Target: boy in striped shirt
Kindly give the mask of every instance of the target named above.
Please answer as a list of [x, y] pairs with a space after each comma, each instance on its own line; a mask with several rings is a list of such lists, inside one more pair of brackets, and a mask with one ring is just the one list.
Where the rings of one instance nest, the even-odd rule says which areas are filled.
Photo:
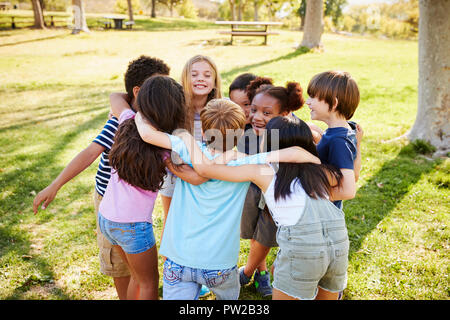
[[[118, 127], [118, 119], [112, 116], [106, 123], [98, 136], [92, 141], [90, 145], [78, 154], [65, 168], [51, 184], [37, 194], [33, 202], [33, 211], [36, 214], [41, 203], [43, 203], [41, 208], [44, 209], [52, 202], [60, 188], [86, 169], [101, 155], [95, 181], [94, 204], [96, 216], [98, 211], [98, 207], [102, 199], [111, 175], [111, 170], [108, 155], [114, 141], [114, 137]], [[130, 278], [130, 273], [126, 264], [122, 259], [118, 251], [107, 241], [99, 230], [97, 222], [97, 242], [99, 249], [100, 269], [103, 274], [113, 277], [116, 289], [119, 299], [125, 299], [127, 296], [127, 290]], [[124, 78], [128, 99], [132, 107], [140, 87], [147, 78], [156, 74], [169, 75], [170, 69], [162, 60], [142, 55], [138, 58], [130, 62]]]

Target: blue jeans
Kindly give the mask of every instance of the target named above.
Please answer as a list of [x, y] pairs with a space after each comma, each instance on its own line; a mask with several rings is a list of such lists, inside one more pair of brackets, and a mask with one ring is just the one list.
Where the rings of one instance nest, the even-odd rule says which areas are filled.
[[216, 295], [217, 300], [237, 300], [240, 292], [240, 286], [237, 265], [230, 269], [216, 270], [202, 269], [192, 268], [180, 265], [166, 258], [163, 271], [163, 300], [198, 300], [202, 284], [206, 286]]
[[100, 230], [107, 240], [113, 245], [118, 245], [128, 254], [136, 254], [144, 252], [153, 247], [156, 242], [153, 232], [152, 224], [148, 222], [125, 223], [113, 222], [103, 217], [99, 211], [98, 216], [98, 221]]

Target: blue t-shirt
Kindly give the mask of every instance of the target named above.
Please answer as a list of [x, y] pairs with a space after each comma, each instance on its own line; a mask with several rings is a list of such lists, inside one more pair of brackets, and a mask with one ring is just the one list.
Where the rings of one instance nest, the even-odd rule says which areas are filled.
[[109, 163], [108, 155], [114, 141], [114, 137], [118, 127], [119, 123], [117, 118], [113, 116], [112, 118], [108, 120], [100, 133], [93, 141], [99, 144], [105, 148], [105, 151], [101, 155], [97, 172], [95, 178], [95, 188], [98, 193], [102, 196], [104, 196], [105, 191], [111, 176], [111, 167]]
[[[160, 248], [160, 253], [178, 264], [194, 268], [214, 270], [232, 268], [237, 264], [240, 246], [240, 237], [239, 233], [242, 210], [246, 195], [250, 182], [237, 183], [211, 179], [200, 185], [194, 186], [177, 177], [174, 192], [165, 226], [164, 233]], [[172, 144], [172, 150], [178, 153], [183, 161], [192, 166], [189, 153], [183, 141], [176, 136], [168, 135]], [[267, 153], [261, 153], [248, 157], [242, 158], [232, 161], [228, 165], [234, 166], [246, 164], [265, 164]], [[205, 144], [197, 142], [204, 153], [210, 159], [215, 158], [208, 151]]]
[[[352, 128], [352, 130], [342, 127], [328, 128], [324, 133], [320, 141], [317, 146], [317, 149], [321, 162], [325, 164], [330, 164], [339, 169], [354, 169], [354, 161], [357, 155], [357, 149], [356, 147], [357, 143], [355, 126], [354, 122], [349, 121], [348, 123]], [[339, 208], [342, 209], [342, 200], [332, 202]]]

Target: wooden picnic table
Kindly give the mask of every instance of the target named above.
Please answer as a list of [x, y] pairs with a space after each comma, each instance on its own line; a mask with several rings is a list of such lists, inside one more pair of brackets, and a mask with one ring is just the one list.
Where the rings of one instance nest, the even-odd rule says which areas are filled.
[[[122, 29], [123, 23], [123, 22], [125, 19], [124, 17], [114, 16], [103, 16], [103, 18], [109, 20], [113, 20], [114, 24], [114, 28], [117, 29]], [[110, 28], [110, 23], [109, 26]]]
[[[280, 33], [274, 32], [269, 32], [268, 29], [269, 26], [278, 25], [282, 25], [282, 22], [262, 21], [217, 21], [214, 23], [221, 25], [231, 25], [231, 31], [221, 31], [218, 33], [225, 34], [231, 34], [231, 44], [233, 44], [233, 36], [264, 36], [264, 44], [267, 45], [267, 35], [276, 35]], [[250, 27], [254, 27], [253, 29], [243, 28], [241, 27]]]
[[0, 10], [4, 10], [5, 11], [9, 9], [11, 7], [11, 3], [9, 2], [0, 2]]

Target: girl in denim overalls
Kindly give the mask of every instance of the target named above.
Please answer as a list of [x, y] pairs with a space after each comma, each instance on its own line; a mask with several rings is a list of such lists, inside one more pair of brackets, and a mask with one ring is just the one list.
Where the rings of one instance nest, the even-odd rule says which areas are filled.
[[[273, 299], [337, 299], [340, 292], [346, 288], [349, 243], [344, 213], [331, 203], [333, 193], [340, 185], [342, 175], [338, 169], [328, 165], [308, 163], [295, 164], [291, 163], [266, 165], [246, 165], [238, 167], [231, 167], [224, 165], [217, 165], [207, 161], [194, 163], [194, 168], [203, 176], [210, 178], [236, 182], [251, 181], [260, 187], [264, 194], [267, 206], [278, 229], [276, 238], [280, 248], [274, 265]], [[307, 124], [298, 118], [276, 117], [268, 122], [263, 143], [267, 150], [298, 146], [317, 156], [312, 134]], [[196, 146], [192, 145], [191, 154], [201, 152]]]

